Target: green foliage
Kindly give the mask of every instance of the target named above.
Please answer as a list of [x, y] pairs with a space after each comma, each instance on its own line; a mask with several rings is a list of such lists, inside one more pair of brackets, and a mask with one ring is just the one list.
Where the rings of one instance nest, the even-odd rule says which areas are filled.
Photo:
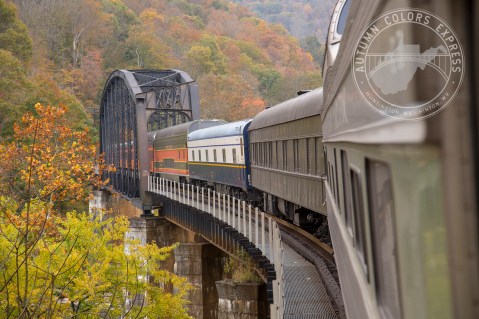
[[254, 10], [259, 13], [260, 16], [265, 16], [275, 14], [279, 14], [283, 11], [283, 6], [278, 2], [274, 3], [270, 2], [266, 3], [259, 3], [254, 6]]
[[29, 62], [32, 56], [32, 45], [31, 40], [28, 34], [28, 31], [25, 25], [19, 21], [15, 21], [10, 27], [0, 34], [0, 48], [11, 52], [19, 59], [23, 62]]
[[11, 135], [13, 132], [13, 122], [18, 119], [22, 112], [22, 105], [24, 105], [29, 84], [23, 65], [20, 60], [15, 57], [12, 52], [0, 49], [0, 132], [0, 136]]
[[224, 55], [220, 48], [216, 37], [209, 35], [205, 35], [200, 39], [200, 44], [205, 47], [209, 48], [211, 53], [210, 58], [211, 62], [214, 64], [214, 68], [213, 72], [219, 74], [224, 74], [226, 69], [226, 60]]
[[189, 51], [187, 52], [187, 56], [190, 62], [191, 70], [191, 74], [194, 76], [202, 75], [203, 74], [207, 74], [211, 72], [216, 73], [216, 68], [214, 63], [212, 60], [212, 53], [210, 48], [201, 45], [197, 45], [191, 47]]
[[4, 32], [7, 28], [8, 29], [11, 24], [15, 23], [16, 19], [16, 13], [15, 6], [11, 3], [9, 3], [4, 0], [0, 0], [0, 32]]
[[[65, 118], [71, 115], [63, 108], [47, 107], [37, 104], [35, 108], [38, 115], [27, 113], [22, 116], [22, 124], [15, 125], [15, 138], [12, 142], [1, 141], [0, 176], [0, 270], [0, 318], [94, 318], [147, 317], [187, 318], [185, 297], [190, 287], [186, 280], [159, 268], [175, 246], [160, 248], [153, 243], [141, 247], [139, 242], [125, 239], [129, 221], [124, 217], [103, 219], [84, 213], [70, 212], [63, 215], [58, 208], [69, 199], [84, 200], [90, 185], [99, 187], [104, 184], [94, 171], [96, 147], [92, 144], [85, 132], [73, 132], [66, 124]], [[165, 291], [162, 287], [171, 284], [175, 287], [173, 293]], [[98, 158], [99, 171], [106, 169]]]
[[286, 79], [280, 81], [276, 81], [268, 92], [268, 96], [267, 99], [271, 105], [279, 103], [297, 95], [297, 92], [301, 90], [314, 89], [322, 85], [322, 80], [321, 76], [319, 72], [310, 72], [302, 74], [297, 74]]
[[268, 58], [264, 51], [263, 51], [257, 46], [250, 42], [244, 41], [237, 41], [236, 44], [241, 50], [241, 53], [244, 54], [250, 58], [256, 64], [270, 64], [271, 62]]
[[104, 51], [105, 68], [108, 69], [127, 68], [129, 64], [134, 63], [136, 56], [128, 46], [126, 42], [129, 38], [131, 28], [141, 23], [136, 14], [124, 4], [120, 1], [110, 0], [105, 0], [102, 2], [103, 10], [110, 15], [110, 20], [113, 26], [113, 30], [110, 41], [108, 41]]
[[15, 57], [23, 62], [28, 62], [32, 56], [32, 43], [26, 27], [17, 17], [16, 9], [14, 5], [4, 0], [0, 0], [0, 49], [11, 52]]
[[199, 30], [204, 30], [205, 28], [205, 24], [203, 20], [200, 17], [196, 16], [189, 16], [188, 19], [192, 22], [194, 27]]
[[289, 32], [298, 38], [304, 38], [310, 36], [314, 36], [319, 38], [321, 42], [325, 39], [329, 25], [332, 12], [337, 0], [260, 0], [256, 1], [244, 0], [232, 0], [233, 2], [241, 4], [249, 8], [256, 13], [260, 17], [271, 23], [279, 23], [285, 26]]
[[[44, 227], [31, 227], [27, 247], [21, 245], [25, 228], [15, 216], [18, 208], [10, 198], [0, 197], [0, 227], [2, 234], [0, 238], [0, 255], [2, 271], [0, 278], [0, 318], [19, 317], [21, 312], [26, 310], [29, 318], [39, 317], [62, 318], [74, 317], [81, 318], [118, 318], [125, 315], [158, 317], [164, 315], [169, 318], [189, 318], [185, 309], [186, 302], [184, 298], [189, 286], [184, 279], [178, 277], [159, 268], [160, 263], [166, 259], [174, 247], [160, 248], [154, 244], [139, 247], [138, 242], [124, 240], [128, 225], [127, 219], [123, 217], [102, 221], [98, 218], [91, 218], [88, 214], [69, 213], [64, 219], [52, 215], [48, 221], [43, 216], [36, 216], [39, 222], [46, 222]], [[165, 292], [160, 285], [173, 283], [177, 291], [173, 294]], [[34, 211], [45, 211], [45, 205], [35, 201], [30, 208]], [[24, 300], [24, 291], [28, 291], [28, 301]], [[125, 297], [131, 302], [125, 306]], [[27, 271], [25, 264], [31, 265]], [[125, 244], [128, 250], [125, 254]]]
[[259, 85], [259, 89], [262, 94], [267, 95], [277, 84], [279, 80], [280, 82], [281, 76], [281, 75], [277, 70], [273, 68], [269, 68], [261, 66], [256, 66], [253, 68], [253, 72], [258, 78], [260, 83]]
[[129, 8], [125, 4], [120, 1], [114, 0], [103, 0], [102, 3], [103, 10], [107, 13], [111, 15], [111, 20], [114, 26], [114, 34], [115, 40], [123, 41], [127, 39], [129, 34], [129, 30], [132, 26], [140, 23], [140, 21], [136, 14]]
[[238, 250], [236, 254], [238, 258], [228, 257], [224, 265], [224, 271], [227, 277], [231, 280], [236, 283], [245, 283], [249, 282], [258, 283], [263, 283], [262, 279], [257, 275], [252, 263], [251, 259], [247, 253], [242, 250]]
[[322, 48], [321, 44], [316, 36], [309, 36], [300, 40], [300, 44], [303, 49], [311, 54], [314, 60], [318, 65], [323, 63], [324, 53], [324, 48]]
[[201, 5], [193, 3], [190, 2], [192, 1], [180, 0], [174, 0], [178, 7], [185, 15], [190, 16], [195, 16], [199, 17], [204, 23], [207, 19], [207, 15]]
[[89, 132], [89, 136], [95, 140], [97, 139], [97, 129], [93, 124], [92, 117], [84, 108], [81, 102], [72, 94], [59, 88], [53, 79], [36, 76], [31, 79], [29, 92], [25, 103], [25, 107], [21, 110], [28, 111], [34, 111], [34, 106], [38, 103], [46, 105], [63, 105], [67, 108], [70, 115], [67, 120], [67, 125], [77, 131], [79, 131], [87, 129]]
[[219, 0], [213, 0], [212, 3], [212, 7], [217, 10], [222, 10], [227, 11], [229, 10], [228, 5], [226, 2], [227, 1]]

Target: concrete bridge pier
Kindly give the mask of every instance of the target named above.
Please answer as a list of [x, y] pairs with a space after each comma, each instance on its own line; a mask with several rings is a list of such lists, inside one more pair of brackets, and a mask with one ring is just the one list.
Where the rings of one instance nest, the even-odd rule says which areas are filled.
[[[142, 244], [155, 242], [160, 247], [169, 246], [179, 242], [179, 246], [175, 248], [171, 256], [165, 261], [164, 268], [186, 279], [194, 288], [189, 295], [189, 314], [195, 318], [217, 318], [218, 295], [215, 282], [222, 279], [223, 275], [223, 264], [226, 257], [225, 254], [214, 246], [204, 241], [201, 237], [174, 224], [162, 217], [153, 217], [141, 217], [129, 218], [130, 226], [127, 234], [128, 238], [140, 240]], [[173, 293], [172, 286], [167, 286], [166, 290]]]
[[[187, 279], [194, 288], [189, 295], [189, 314], [194, 318], [204, 319], [225, 318], [230, 316], [225, 313], [235, 310], [230, 315], [243, 318], [258, 318], [257, 310], [252, 312], [251, 308], [257, 308], [263, 299], [266, 303], [266, 297], [255, 295], [254, 299], [260, 300], [260, 303], [249, 301], [250, 297], [240, 297], [235, 295], [219, 296], [217, 284], [225, 278], [224, 265], [228, 255], [222, 250], [211, 244], [198, 234], [181, 227], [165, 218], [147, 214], [131, 201], [119, 195], [104, 191], [95, 191], [93, 199], [90, 203], [90, 214], [103, 214], [107, 210], [111, 216], [127, 216], [130, 223], [126, 238], [138, 240], [141, 245], [154, 242], [160, 247], [170, 246], [174, 244], [179, 243], [170, 256], [163, 264], [163, 268]], [[218, 231], [215, 238], [223, 243], [223, 248], [228, 246], [232, 252], [239, 245], [223, 232]], [[173, 287], [169, 285], [164, 287], [165, 291], [173, 292]], [[237, 298], [246, 300], [240, 302]], [[227, 298], [233, 298], [229, 302]], [[219, 306], [219, 300], [223, 306]]]

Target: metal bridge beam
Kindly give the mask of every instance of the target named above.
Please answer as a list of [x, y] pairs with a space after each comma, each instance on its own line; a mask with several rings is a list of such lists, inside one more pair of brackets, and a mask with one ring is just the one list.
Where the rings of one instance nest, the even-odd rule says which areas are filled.
[[139, 189], [140, 199], [143, 205], [143, 210], [145, 214], [151, 214], [152, 203], [151, 197], [148, 193], [147, 195], [149, 171], [149, 163], [150, 161], [148, 151], [148, 146], [147, 125], [146, 127], [147, 119], [146, 113], [147, 101], [147, 97], [148, 93], [141, 93], [136, 95], [136, 111], [138, 146], [137, 150], [138, 154], [139, 167]]
[[153, 202], [147, 193], [150, 159], [148, 148], [148, 127], [154, 130], [198, 119], [200, 118], [198, 88], [196, 82], [185, 72], [178, 70], [116, 70], [110, 75], [105, 85], [100, 107], [100, 152], [105, 154], [105, 164], [116, 166], [116, 172], [103, 172], [104, 179], [109, 178], [112, 188], [130, 198], [140, 198], [144, 213], [150, 213]]

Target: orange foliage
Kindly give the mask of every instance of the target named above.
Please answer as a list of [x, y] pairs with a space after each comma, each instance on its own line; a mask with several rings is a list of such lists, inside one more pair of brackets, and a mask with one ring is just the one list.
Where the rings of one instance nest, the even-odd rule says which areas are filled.
[[244, 118], [252, 118], [257, 114], [265, 109], [265, 102], [263, 99], [259, 98], [246, 98], [241, 102], [240, 115]]
[[74, 131], [65, 124], [67, 116], [65, 106], [54, 107], [35, 104], [36, 115], [27, 112], [22, 118], [22, 123], [14, 125], [14, 138], [12, 142], [6, 143], [0, 143], [0, 183], [1, 195], [9, 196], [15, 199], [17, 203], [43, 202], [47, 204], [85, 200], [90, 192], [89, 186], [100, 186], [104, 184], [95, 173], [94, 166], [103, 164], [101, 159], [96, 160], [96, 148], [88, 136], [88, 130]]

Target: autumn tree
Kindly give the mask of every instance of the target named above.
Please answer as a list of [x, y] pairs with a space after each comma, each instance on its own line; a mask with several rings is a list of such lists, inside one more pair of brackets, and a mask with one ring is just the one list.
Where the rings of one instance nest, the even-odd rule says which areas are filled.
[[[189, 286], [183, 279], [158, 268], [174, 247], [158, 248], [154, 243], [142, 247], [124, 239], [129, 223], [124, 217], [104, 219], [73, 211], [65, 213], [68, 207], [80, 206], [76, 202], [84, 202], [92, 185], [99, 186], [104, 184], [94, 170], [94, 163], [103, 168], [101, 159], [95, 160], [96, 149], [86, 131], [75, 131], [65, 125], [68, 114], [64, 107], [53, 107], [36, 104], [35, 109], [36, 114], [28, 113], [22, 117], [22, 123], [15, 126], [14, 140], [0, 142], [0, 247], [0, 318], [117, 318], [122, 317], [187, 318], [184, 298]], [[161, 287], [171, 282], [177, 289], [174, 294], [165, 292]], [[125, 244], [129, 248], [126, 254]]]
[[32, 43], [25, 25], [21, 21], [17, 19], [15, 6], [13, 4], [0, 0], [0, 47], [2, 50], [9, 51], [21, 61], [25, 63], [31, 59], [32, 55]]
[[224, 119], [228, 121], [233, 121], [251, 118], [264, 109], [264, 102], [254, 91], [253, 87], [241, 77], [236, 75], [215, 75], [211, 73], [199, 78], [201, 113], [202, 118], [215, 118]]
[[32, 56], [32, 44], [25, 26], [17, 17], [15, 6], [13, 4], [0, 0], [0, 137], [12, 133], [13, 121], [21, 115], [22, 107], [26, 100], [29, 87], [29, 82], [25, 68]]
[[[10, 73], [20, 74], [19, 81], [7, 77], [0, 88], [0, 112], [6, 116], [0, 117], [0, 127], [6, 136], [12, 132], [12, 120], [26, 109], [31, 110], [37, 101], [48, 104], [64, 103], [71, 112], [75, 111], [80, 119], [81, 126], [89, 126], [94, 130], [86, 110], [96, 118], [104, 81], [114, 69], [182, 69], [198, 80], [214, 77], [218, 80], [230, 77], [240, 84], [247, 83], [245, 89], [249, 92], [244, 100], [256, 102], [262, 100], [267, 105], [272, 105], [294, 96], [298, 89], [315, 88], [320, 71], [318, 62], [322, 57], [317, 55], [317, 43], [314, 36], [300, 43], [281, 25], [269, 23], [255, 16], [253, 12], [242, 6], [228, 1], [197, 0], [193, 1], [179, 0], [170, 1], [164, 0], [81, 0], [75, 1], [53, 0], [12, 0], [18, 7], [19, 15], [33, 39], [33, 59], [28, 59], [28, 45], [20, 40], [29, 37], [17, 19], [0, 17], [0, 43], [10, 46], [13, 58], [21, 62], [15, 64], [10, 55], [0, 62], [0, 70], [7, 70], [8, 64], [16, 67]], [[277, 18], [294, 26], [297, 22], [304, 25], [304, 18], [316, 19], [324, 6], [315, 1], [296, 0], [278, 1], [250, 1], [236, 0], [258, 12]], [[233, 96], [229, 97], [226, 93], [224, 103], [233, 102], [232, 109], [244, 111], [246, 103]], [[208, 97], [205, 113], [219, 114], [210, 112], [218, 102]], [[15, 28], [9, 27], [8, 41], [2, 39], [3, 25], [12, 25], [14, 19]], [[3, 7], [7, 13], [14, 9], [9, 0]], [[298, 21], [291, 21], [289, 14], [295, 14]], [[20, 110], [13, 110], [12, 106], [19, 106]], [[25, 53], [26, 61], [18, 52]], [[223, 95], [216, 91], [214, 96]], [[7, 0], [0, 0], [4, 5]]]
[[[56, 104], [63, 103], [71, 113], [70, 123], [78, 128], [92, 127], [92, 120], [74, 94], [76, 90], [67, 91], [59, 86], [59, 75], [68, 73], [59, 72], [55, 73], [53, 63], [46, 59], [32, 59], [32, 43], [26, 27], [19, 19], [13, 4], [4, 0], [0, 0], [0, 121], [0, 136], [7, 138], [13, 134], [13, 122], [19, 118], [27, 110], [33, 111], [35, 103], [40, 102], [47, 104]], [[71, 77], [70, 83], [78, 83], [80, 79]], [[32, 69], [30, 64], [38, 64]], [[98, 86], [98, 80], [95, 79]]]
[[315, 36], [309, 36], [300, 40], [300, 44], [303, 49], [310, 53], [314, 60], [319, 66], [323, 63], [324, 55], [324, 47], [322, 47], [317, 37]]

